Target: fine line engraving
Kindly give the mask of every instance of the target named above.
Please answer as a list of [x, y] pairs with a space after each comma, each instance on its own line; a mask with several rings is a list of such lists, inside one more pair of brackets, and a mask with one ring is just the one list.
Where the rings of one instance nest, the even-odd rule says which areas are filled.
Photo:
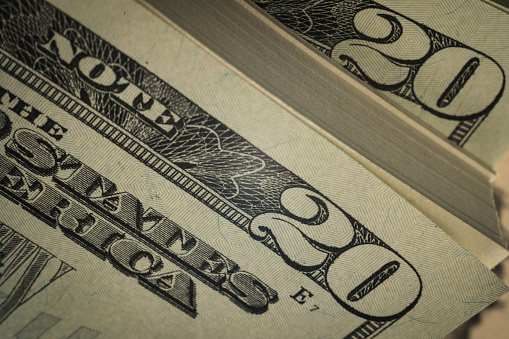
[[0, 232], [1, 254], [0, 258], [2, 262], [0, 274], [0, 288], [2, 288], [0, 296], [0, 324], [6, 320], [16, 309], [27, 302], [34, 296], [61, 277], [75, 269], [73, 268], [10, 227], [0, 222]]
[[376, 89], [396, 95], [418, 105], [419, 109], [447, 120], [459, 121], [457, 125], [448, 136], [449, 140], [462, 147], [498, 103], [503, 94], [506, 81], [504, 72], [499, 63], [489, 56], [477, 50], [375, 2], [370, 0], [347, 0], [343, 1], [331, 0], [310, 1], [304, 0], [251, 0], [259, 7], [350, 72]]

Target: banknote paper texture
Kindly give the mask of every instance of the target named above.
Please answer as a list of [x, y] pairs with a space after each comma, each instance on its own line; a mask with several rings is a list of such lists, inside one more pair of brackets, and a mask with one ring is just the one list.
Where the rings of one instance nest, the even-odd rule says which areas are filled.
[[509, 27], [509, 14], [480, 1], [396, 1], [386, 0], [376, 1], [354, 0], [253, 0], [258, 6], [347, 70], [445, 136], [448, 140], [470, 151], [477, 157], [492, 166], [509, 147], [507, 107], [509, 103], [507, 96], [506, 76], [509, 65], [508, 53], [509, 41], [507, 34]]
[[[6, 1], [0, 8], [0, 219], [4, 229], [43, 249], [65, 265], [65, 275], [56, 273], [28, 300], [22, 299], [0, 322], [1, 335], [27, 338], [164, 337], [273, 337], [348, 338], [429, 336], [441, 337], [495, 300], [508, 289], [478, 261], [372, 174], [179, 33], [136, 3], [127, 1], [89, 2]], [[10, 283], [17, 283], [31, 266], [27, 264]], [[9, 285], [2, 293], [11, 299]]]

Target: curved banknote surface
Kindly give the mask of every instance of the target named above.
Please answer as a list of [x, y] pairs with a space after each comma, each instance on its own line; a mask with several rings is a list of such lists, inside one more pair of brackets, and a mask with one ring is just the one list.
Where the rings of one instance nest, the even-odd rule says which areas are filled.
[[0, 330], [8, 336], [27, 338], [164, 337], [375, 337], [442, 336], [498, 298], [508, 288], [471, 255], [367, 170], [180, 34], [135, 3], [122, 1], [76, 3], [14, 0], [0, 5], [0, 211], [2, 252], [6, 252], [0, 285], [2, 314]]
[[507, 55], [509, 40], [506, 33], [509, 28], [509, 14], [481, 1], [414, 1], [318, 0], [314, 1], [298, 0], [253, 0], [257, 5], [330, 58], [436, 130], [453, 143], [470, 151], [477, 157], [492, 166], [502, 156], [509, 146], [509, 140], [506, 136], [509, 122], [506, 112], [508, 104], [506, 79], [509, 62]]

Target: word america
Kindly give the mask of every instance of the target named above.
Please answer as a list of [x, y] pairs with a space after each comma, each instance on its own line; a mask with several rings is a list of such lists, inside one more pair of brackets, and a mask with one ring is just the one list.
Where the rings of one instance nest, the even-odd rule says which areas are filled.
[[[57, 225], [70, 238], [102, 259], [109, 258], [117, 269], [129, 275], [137, 277], [140, 284], [192, 316], [196, 316], [194, 282], [181, 271], [165, 273], [164, 263], [160, 256], [176, 264], [209, 286], [225, 295], [247, 312], [258, 314], [267, 311], [269, 303], [275, 303], [278, 299], [277, 292], [250, 273], [240, 270], [238, 265], [152, 208], [145, 209], [140, 201], [129, 192], [119, 192], [115, 184], [52, 143], [43, 136], [31, 130], [23, 128], [15, 131], [5, 146], [5, 153], [31, 172], [29, 173], [0, 154], [0, 192], [51, 226]], [[5, 138], [11, 133], [12, 125], [7, 115], [0, 111], [0, 140]], [[56, 189], [31, 174], [52, 177]]]

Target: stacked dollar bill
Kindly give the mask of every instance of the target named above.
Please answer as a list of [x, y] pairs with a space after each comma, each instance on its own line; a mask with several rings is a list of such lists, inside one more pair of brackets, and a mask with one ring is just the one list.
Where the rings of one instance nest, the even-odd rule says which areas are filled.
[[66, 1], [14, 0], [0, 3], [0, 237], [3, 266], [0, 270], [0, 336], [22, 338], [187, 338], [191, 337], [230, 338], [249, 337], [372, 338], [442, 337], [509, 290], [474, 256], [443, 232], [437, 225], [354, 159], [168, 23], [134, 1]]

